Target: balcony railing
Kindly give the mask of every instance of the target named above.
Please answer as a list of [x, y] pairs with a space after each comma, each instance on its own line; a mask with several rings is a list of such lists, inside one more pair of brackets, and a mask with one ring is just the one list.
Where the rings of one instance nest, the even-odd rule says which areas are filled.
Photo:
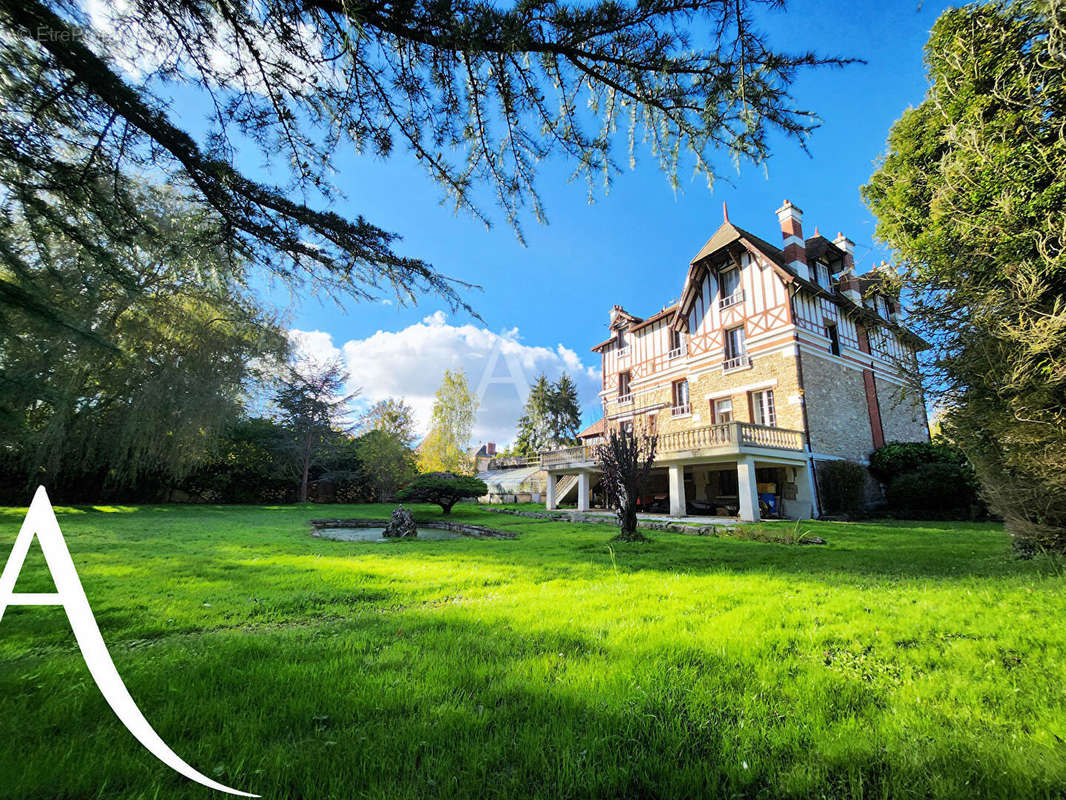
[[583, 445], [555, 451], [541, 453], [540, 460], [542, 469], [549, 469], [570, 466], [575, 464], [593, 462], [596, 458], [596, 447]]
[[726, 372], [749, 367], [751, 363], [750, 357], [744, 354], [725, 359], [723, 363], [723, 371]]
[[629, 356], [631, 352], [631, 345], [626, 345], [619, 348], [618, 351], [618, 357], [624, 357]]
[[804, 450], [804, 437], [802, 431], [774, 427], [749, 423], [732, 423], [738, 426], [741, 444], [747, 446], [753, 446], [793, 450]]
[[683, 416], [691, 413], [691, 406], [687, 403], [672, 406], [671, 412], [673, 417]]
[[624, 394], [619, 394], [617, 400], [618, 404], [623, 405], [631, 404], [633, 401], [633, 395], [630, 393], [626, 393]]
[[725, 309], [744, 302], [745, 297], [743, 289], [738, 289], [731, 294], [723, 297], [719, 300], [719, 309]]
[[488, 469], [493, 470], [525, 467], [538, 465], [539, 459], [535, 457], [531, 458], [523, 457], [492, 457], [488, 464]]
[[[660, 434], [657, 439], [657, 457], [681, 452], [717, 449], [724, 449], [738, 454], [749, 448], [761, 448], [794, 451], [804, 451], [804, 437], [802, 431], [786, 429], [741, 422], [731, 422]], [[586, 445], [541, 454], [541, 468], [552, 469], [569, 467], [579, 464], [587, 464], [596, 460], [596, 447]]]
[[658, 438], [658, 453], [664, 453], [730, 446], [740, 447], [749, 446], [791, 450], [804, 450], [803, 432], [793, 430], [740, 422], [732, 422], [661, 434]]
[[683, 341], [680, 345], [672, 349], [668, 353], [668, 359], [671, 360], [682, 357], [687, 354], [687, 347]]

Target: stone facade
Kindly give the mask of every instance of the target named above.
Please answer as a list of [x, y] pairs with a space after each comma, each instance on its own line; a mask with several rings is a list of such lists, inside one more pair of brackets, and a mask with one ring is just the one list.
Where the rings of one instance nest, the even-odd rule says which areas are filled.
[[926, 412], [917, 393], [913, 388], [900, 386], [882, 381], [878, 383], [878, 399], [885, 441], [927, 441], [929, 434]]
[[873, 439], [862, 374], [860, 370], [846, 366], [839, 360], [803, 352], [802, 357], [803, 380], [812, 452], [816, 454], [834, 456], [865, 462], [873, 449]]
[[[727, 217], [689, 264], [679, 298], [643, 320], [617, 305], [610, 312], [609, 337], [592, 348], [602, 355], [604, 422], [608, 427], [632, 421], [635, 430], [660, 435], [657, 470], [652, 473], [649, 505], [660, 506], [667, 497], [672, 515], [698, 505], [757, 520], [761, 505], [799, 517], [810, 512], [816, 463], [844, 459], [865, 463], [882, 440], [926, 441], [928, 433], [920, 392], [901, 401], [897, 388], [922, 342], [903, 327], [899, 302], [881, 271], [856, 276], [852, 242], [840, 233], [832, 242], [819, 234], [804, 239], [801, 210], [787, 200], [777, 212], [781, 238], [780, 248], [732, 224]], [[756, 424], [756, 393], [773, 391], [773, 414], [760, 414]], [[582, 451], [554, 461], [587, 470], [588, 454]], [[674, 408], [675, 384], [686, 380], [688, 408]], [[717, 419], [716, 402], [728, 398], [732, 401], [728, 420]], [[870, 500], [878, 488], [871, 481]]]
[[631, 411], [638, 425], [647, 425], [648, 415], [654, 415], [657, 433], [664, 434], [713, 424], [711, 400], [732, 397], [733, 420], [739, 422], [754, 422], [748, 397], [749, 391], [773, 389], [777, 428], [803, 430], [802, 408], [796, 357], [792, 351], [752, 356], [752, 367], [726, 373], [719, 368], [706, 369], [706, 365], [691, 374], [678, 374], [674, 379], [688, 378], [691, 414], [674, 416], [672, 412], [672, 380], [648, 389], [639, 386], [634, 389], [634, 405], [619, 405], [615, 398], [608, 399], [608, 417], [624, 416]]

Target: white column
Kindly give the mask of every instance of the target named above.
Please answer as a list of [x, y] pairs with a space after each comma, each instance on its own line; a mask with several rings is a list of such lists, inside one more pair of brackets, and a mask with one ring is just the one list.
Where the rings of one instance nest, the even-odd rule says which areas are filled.
[[796, 479], [796, 501], [799, 513], [804, 514], [813, 519], [817, 517], [817, 501], [814, 495], [813, 486], [812, 466], [809, 459], [803, 467], [795, 467]]
[[578, 475], [578, 489], [577, 510], [582, 512], [590, 510], [590, 473], [582, 471]]
[[754, 459], [751, 455], [739, 456], [737, 464], [738, 476], [738, 487], [740, 510], [740, 520], [745, 521], [760, 521], [760, 515]]
[[669, 501], [670, 515], [679, 517], [686, 515], [686, 504], [684, 480], [684, 465], [670, 465], [669, 468]]
[[546, 510], [555, 510], [557, 507], [556, 495], [557, 481], [557, 475], [548, 471], [546, 483]]

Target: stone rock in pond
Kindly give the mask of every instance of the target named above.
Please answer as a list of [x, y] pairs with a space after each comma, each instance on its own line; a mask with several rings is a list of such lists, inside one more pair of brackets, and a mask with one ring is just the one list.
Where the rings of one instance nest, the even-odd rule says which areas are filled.
[[417, 528], [412, 513], [400, 505], [392, 512], [390, 521], [383, 533], [383, 536], [389, 538], [396, 538], [417, 537]]

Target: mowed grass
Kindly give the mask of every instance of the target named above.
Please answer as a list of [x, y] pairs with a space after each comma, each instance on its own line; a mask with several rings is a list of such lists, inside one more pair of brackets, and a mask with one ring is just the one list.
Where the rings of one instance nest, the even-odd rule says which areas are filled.
[[[829, 545], [800, 547], [657, 532], [651, 545], [611, 544], [612, 527], [540, 521], [459, 506], [452, 517], [517, 532], [517, 539], [347, 544], [310, 537], [308, 519], [324, 516], [388, 516], [389, 507], [111, 507], [59, 509], [60, 523], [110, 651], [132, 694], [160, 736], [194, 767], [226, 784], [271, 798], [779, 798], [1066, 797], [1066, 598], [1061, 562], [1014, 560], [1001, 526], [942, 523], [804, 524]], [[87, 673], [61, 608], [11, 607], [0, 625], [0, 798], [221, 798], [170, 771], [136, 743], [107, 707]], [[33, 547], [17, 591], [51, 591], [39, 548]], [[0, 558], [5, 559], [25, 512], [0, 509]], [[438, 515], [431, 507], [415, 508], [424, 519]]]

